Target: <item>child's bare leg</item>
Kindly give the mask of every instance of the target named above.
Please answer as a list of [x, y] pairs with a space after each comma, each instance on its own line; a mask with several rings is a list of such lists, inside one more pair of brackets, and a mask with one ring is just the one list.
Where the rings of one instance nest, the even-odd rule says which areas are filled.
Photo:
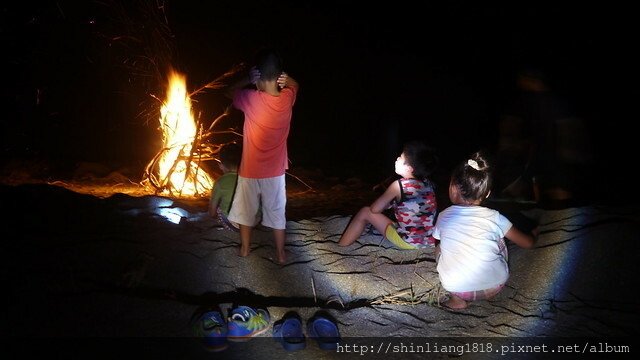
[[285, 264], [286, 260], [285, 247], [285, 242], [286, 234], [285, 229], [274, 229], [274, 233], [276, 252], [276, 257], [279, 264]]
[[368, 218], [367, 220], [375, 227], [378, 232], [384, 236], [386, 236], [386, 232], [387, 228], [392, 222], [386, 215], [378, 213], [370, 213]]
[[467, 307], [467, 302], [461, 298], [453, 294], [450, 294], [450, 298], [444, 303], [442, 304], [445, 306], [452, 309], [463, 309]]
[[244, 257], [248, 256], [250, 252], [250, 245], [251, 241], [252, 227], [240, 224], [239, 225], [240, 238], [241, 242], [239, 253], [239, 256]]
[[348, 246], [355, 242], [361, 235], [367, 223], [371, 223], [380, 233], [384, 235], [387, 227], [391, 222], [391, 220], [382, 214], [371, 212], [370, 207], [363, 207], [352, 219], [340, 239], [338, 244], [341, 246]]
[[370, 207], [363, 207], [351, 220], [338, 242], [339, 246], [348, 246], [355, 242], [360, 236], [364, 230], [367, 223], [367, 219], [370, 213]]

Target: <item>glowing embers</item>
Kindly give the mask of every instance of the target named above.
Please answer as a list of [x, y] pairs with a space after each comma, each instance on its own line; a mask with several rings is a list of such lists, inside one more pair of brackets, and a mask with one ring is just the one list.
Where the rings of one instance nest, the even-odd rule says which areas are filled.
[[168, 195], [182, 197], [204, 196], [211, 190], [214, 181], [204, 169], [200, 167], [200, 163], [203, 159], [197, 151], [200, 139], [192, 111], [191, 100], [187, 92], [185, 76], [171, 70], [167, 91], [167, 98], [160, 110], [160, 122], [163, 138], [163, 148], [147, 166], [146, 173], [146, 183], [156, 188], [158, 193]]

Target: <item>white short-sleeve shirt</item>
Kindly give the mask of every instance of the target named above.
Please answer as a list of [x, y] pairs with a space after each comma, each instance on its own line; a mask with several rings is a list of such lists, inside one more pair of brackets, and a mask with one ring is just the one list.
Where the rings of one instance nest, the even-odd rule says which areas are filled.
[[442, 286], [448, 291], [457, 292], [477, 291], [491, 288], [505, 283], [509, 276], [507, 260], [500, 252], [500, 245], [507, 231], [511, 228], [512, 224], [508, 219], [495, 210], [480, 206], [466, 206], [452, 205], [439, 214], [432, 236], [440, 240], [441, 253], [438, 262], [437, 268]]

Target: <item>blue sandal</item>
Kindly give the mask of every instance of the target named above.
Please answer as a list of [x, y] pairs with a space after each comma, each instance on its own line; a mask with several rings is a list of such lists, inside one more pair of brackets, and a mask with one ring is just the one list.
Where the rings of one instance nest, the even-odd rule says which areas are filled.
[[287, 317], [281, 322], [274, 324], [273, 329], [273, 336], [276, 341], [280, 342], [285, 350], [290, 351], [303, 350], [306, 346], [306, 339], [303, 330], [301, 321], [298, 317], [293, 316]]
[[216, 310], [211, 310], [201, 314], [194, 326], [195, 336], [202, 339], [203, 343], [207, 350], [215, 352], [225, 350], [228, 346], [227, 339], [228, 327], [220, 311]]
[[327, 318], [319, 315], [317, 315], [309, 321], [307, 330], [310, 338], [314, 338], [317, 342], [320, 349], [327, 350], [334, 350], [337, 348], [337, 344], [341, 341], [339, 331], [335, 323]]

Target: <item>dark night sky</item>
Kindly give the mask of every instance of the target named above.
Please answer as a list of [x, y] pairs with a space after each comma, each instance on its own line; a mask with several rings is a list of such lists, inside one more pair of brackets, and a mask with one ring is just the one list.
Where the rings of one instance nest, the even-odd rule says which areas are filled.
[[[526, 64], [546, 70], [554, 89], [567, 100], [592, 129], [601, 170], [614, 170], [626, 161], [629, 122], [623, 106], [631, 96], [619, 90], [632, 62], [626, 55], [631, 23], [625, 22], [625, 9], [534, 3], [489, 8], [478, 5], [402, 2], [346, 10], [342, 2], [296, 1], [211, 1], [206, 6], [192, 1], [167, 1], [163, 12], [154, 7], [157, 1], [55, 2], [3, 5], [1, 33], [6, 45], [4, 60], [8, 78], [2, 91], [7, 104], [2, 123], [2, 159], [44, 159], [63, 168], [79, 161], [103, 162], [113, 166], [143, 166], [157, 150], [160, 141], [157, 126], [158, 103], [150, 94], [163, 98], [163, 79], [168, 64], [187, 74], [188, 88], [195, 89], [219, 76], [263, 46], [276, 46], [284, 55], [286, 70], [302, 84], [289, 140], [292, 167], [320, 167], [329, 173], [366, 176], [376, 181], [390, 175], [402, 142], [411, 138], [424, 138], [437, 147], [446, 164], [456, 162], [475, 149], [495, 146], [495, 126], [502, 107], [514, 88], [514, 73]], [[217, 117], [229, 100], [212, 90], [195, 96], [195, 110], [204, 120]], [[241, 114], [233, 114], [222, 126], [238, 125]]]

